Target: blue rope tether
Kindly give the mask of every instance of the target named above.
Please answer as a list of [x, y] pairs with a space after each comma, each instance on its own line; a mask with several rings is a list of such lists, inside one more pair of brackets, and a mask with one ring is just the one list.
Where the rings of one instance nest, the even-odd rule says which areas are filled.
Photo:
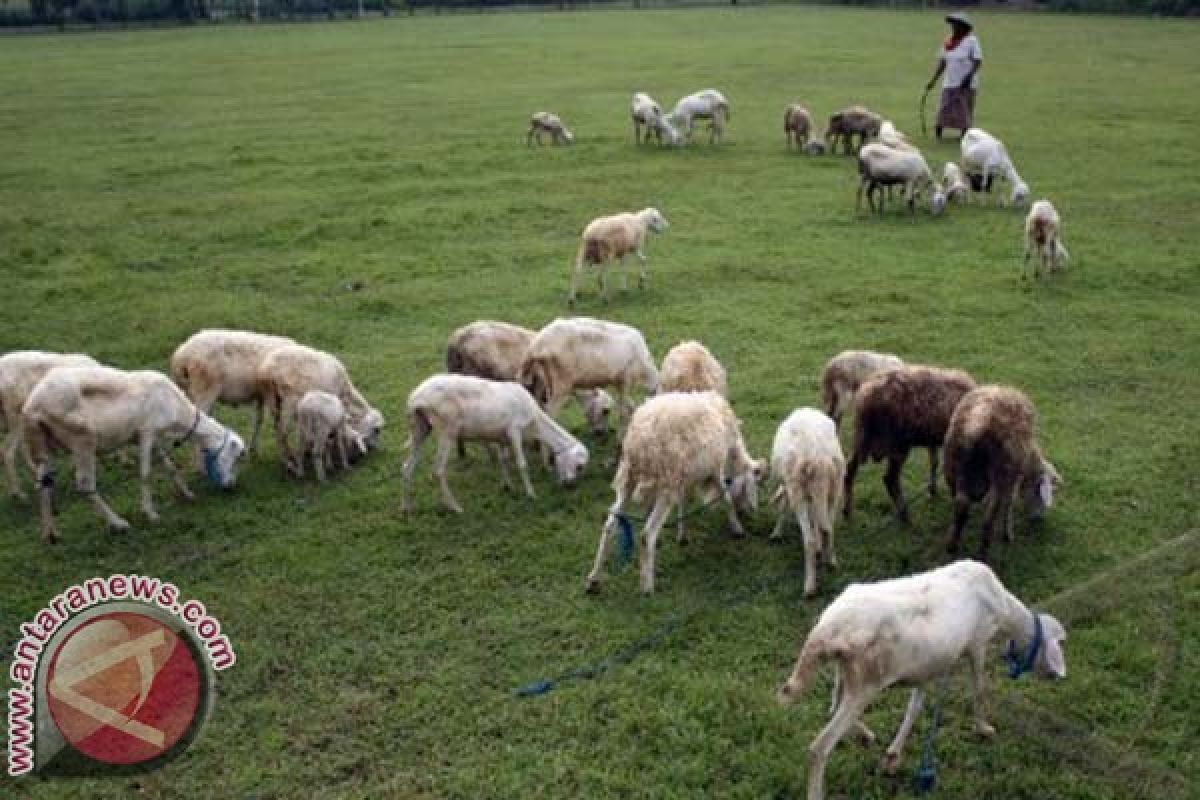
[[635, 538], [633, 524], [629, 517], [624, 514], [617, 514], [616, 519], [619, 527], [618, 544], [618, 563], [622, 566], [632, 561], [635, 548]]
[[941, 707], [941, 691], [934, 702], [932, 724], [926, 738], [919, 768], [915, 778], [915, 789], [918, 794], [928, 794], [935, 789], [937, 781], [935, 743], [940, 725]]

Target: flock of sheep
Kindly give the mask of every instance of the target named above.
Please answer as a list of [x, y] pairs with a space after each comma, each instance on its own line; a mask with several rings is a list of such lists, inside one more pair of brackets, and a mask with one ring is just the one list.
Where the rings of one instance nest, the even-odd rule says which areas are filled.
[[[412, 483], [425, 440], [437, 438], [434, 472], [444, 507], [463, 511], [448, 484], [449, 460], [470, 441], [483, 442], [509, 488], [514, 461], [526, 495], [534, 496], [525, 445], [565, 483], [575, 482], [589, 466], [588, 447], [555, 419], [572, 399], [581, 406], [592, 434], [604, 433], [615, 415], [621, 446], [608, 510], [585, 588], [595, 593], [630, 502], [649, 510], [638, 555], [641, 591], [654, 591], [657, 537], [676, 508], [678, 542], [686, 541], [685, 509], [690, 499], [723, 504], [733, 536], [745, 535], [739, 515], [755, 510], [768, 481], [777, 517], [772, 538], [781, 538], [793, 519], [803, 540], [806, 598], [816, 593], [819, 569], [837, 566], [833, 534], [838, 517], [851, 515], [856, 474], [864, 462], [887, 461], [884, 482], [899, 518], [909, 520], [900, 472], [912, 448], [929, 450], [929, 494], [935, 495], [939, 456], [955, 514], [947, 549], [956, 554], [971, 504], [985, 503], [980, 555], [985, 562], [997, 523], [1011, 541], [1018, 499], [1036, 516], [1050, 506], [1061, 478], [1036, 441], [1034, 407], [1021, 390], [981, 384], [961, 370], [908, 364], [890, 354], [848, 350], [833, 357], [823, 371], [821, 408], [799, 407], [777, 429], [769, 459], [753, 458], [729, 400], [727, 371], [701, 342], [682, 341], [658, 364], [640, 331], [628, 325], [584, 317], [557, 318], [538, 331], [486, 319], [453, 331], [447, 343], [445, 372], [425, 379], [407, 398], [408, 454], [403, 465], [402, 508], [412, 510]], [[170, 373], [114, 370], [85, 355], [23, 351], [0, 356], [0, 417], [7, 431], [3, 456], [10, 494], [25, 498], [16, 458], [22, 449], [40, 495], [41, 537], [50, 544], [58, 538], [53, 505], [56, 451], [67, 451], [73, 460], [75, 487], [114, 531], [129, 527], [96, 490], [96, 455], [137, 445], [143, 514], [157, 518], [148, 480], [156, 458], [169, 471], [181, 496], [192, 496], [165, 446], [190, 444], [207, 479], [224, 489], [232, 486], [246, 446], [239, 434], [208, 416], [215, 403], [254, 406], [249, 452], [255, 452], [264, 413], [271, 415], [284, 468], [300, 477], [310, 461], [319, 480], [377, 447], [385, 417], [366, 401], [337, 357], [284, 337], [247, 331], [202, 330], [178, 346], [170, 360]], [[966, 658], [974, 674], [975, 729], [990, 736], [983, 708], [986, 645], [996, 636], [1008, 637], [1013, 671], [1063, 678], [1065, 629], [1051, 616], [1033, 612], [1011, 594], [983, 562], [961, 561], [919, 575], [847, 588], [820, 616], [778, 698], [786, 704], [799, 695], [823, 660], [837, 661], [832, 719], [810, 747], [809, 799], [823, 798], [825, 764], [834, 745], [851, 730], [874, 740], [860, 717], [882, 689], [898, 684], [914, 687], [903, 724], [885, 754], [885, 767], [892, 772], [924, 699], [923, 687]], [[993, 175], [1009, 181], [1014, 205], [1029, 195], [1000, 141], [974, 128], [963, 137], [961, 165], [948, 164], [939, 184], [919, 153], [892, 125], [858, 106], [833, 115], [823, 142], [813, 141], [808, 110], [792, 105], [784, 117], [789, 143], [811, 153], [859, 139], [860, 190], [872, 205], [888, 186], [901, 185], [910, 210], [920, 192], [930, 189], [932, 208], [990, 187]], [[606, 292], [605, 267], [634, 253], [646, 280], [643, 246], [647, 231], [665, 231], [668, 222], [656, 208], [594, 220], [585, 230], [573, 267], [570, 300], [585, 267], [596, 266]], [[643, 93], [633, 99], [635, 137], [677, 145], [690, 136], [696, 119], [712, 120], [711, 140], [720, 141], [730, 109], [721, 93], [709, 90], [683, 98], [669, 115]], [[1029, 241], [1052, 268], [1063, 255], [1052, 206], [1035, 203], [1027, 224]], [[528, 140], [574, 141], [573, 134], [553, 114], [539, 113], [532, 120]], [[853, 450], [846, 460], [837, 434], [841, 420], [854, 415]]]

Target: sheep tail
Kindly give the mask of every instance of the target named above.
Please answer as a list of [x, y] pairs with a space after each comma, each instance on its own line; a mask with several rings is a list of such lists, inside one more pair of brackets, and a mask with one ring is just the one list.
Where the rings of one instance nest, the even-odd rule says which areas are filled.
[[788, 694], [794, 697], [802, 694], [825, 659], [835, 654], [829, 648], [824, 636], [815, 630], [808, 638], [803, 646], [795, 667], [784, 688]]
[[432, 425], [426, 413], [420, 409], [415, 409], [410, 412], [410, 431], [409, 436], [403, 446], [403, 450], [410, 450], [419, 431], [421, 440], [426, 438], [432, 430]]

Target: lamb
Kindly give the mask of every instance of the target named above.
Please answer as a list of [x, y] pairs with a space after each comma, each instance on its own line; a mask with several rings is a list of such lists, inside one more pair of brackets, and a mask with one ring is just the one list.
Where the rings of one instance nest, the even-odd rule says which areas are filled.
[[1069, 254], [1060, 238], [1061, 221], [1056, 209], [1050, 201], [1044, 199], [1033, 203], [1025, 222], [1025, 250], [1022, 277], [1026, 277], [1026, 268], [1030, 260], [1031, 253], [1036, 249], [1039, 259], [1034, 269], [1034, 277], [1040, 277], [1042, 266], [1053, 272], [1069, 260]]
[[1036, 413], [1028, 397], [1016, 388], [986, 384], [966, 394], [954, 409], [945, 438], [943, 458], [945, 480], [954, 499], [955, 514], [948, 550], [957, 554], [971, 503], [986, 500], [979, 560], [986, 562], [994, 521], [1002, 518], [1008, 541], [1014, 538], [1013, 507], [1018, 494], [1024, 494], [1027, 507], [1036, 520], [1053, 504], [1055, 491], [1062, 483], [1059, 473], [1043, 456], [1035, 437]]
[[845, 472], [845, 461], [833, 420], [814, 408], [801, 408], [794, 411], [779, 427], [774, 440], [770, 465], [771, 473], [780, 483], [774, 499], [778, 509], [777, 523], [770, 538], [779, 540], [783, 536], [789, 511], [794, 514], [802, 533], [805, 556], [805, 597], [812, 597], [816, 592], [818, 561], [836, 568], [837, 562], [834, 547], [834, 521], [839, 513]]
[[[1015, 207], [1022, 207], [1028, 202], [1030, 189], [1017, 172], [1003, 142], [980, 128], [970, 128], [963, 135], [960, 143], [962, 169], [971, 179], [973, 187], [978, 191], [991, 191], [993, 178], [998, 176], [1006, 180], [1011, 188], [1009, 201]], [[1005, 201], [1002, 195], [998, 195], [998, 202], [1002, 207]]]
[[637, 386], [649, 393], [655, 392], [659, 384], [659, 375], [643, 336], [637, 329], [623, 324], [583, 317], [556, 319], [541, 330], [530, 344], [520, 370], [520, 381], [552, 417], [557, 417], [572, 392], [578, 389], [614, 388], [617, 393], [618, 428], [622, 430], [627, 410], [627, 398]]
[[438, 438], [435, 471], [444, 505], [454, 513], [462, 513], [462, 508], [449, 489], [446, 477], [448, 456], [455, 442], [463, 438], [486, 441], [499, 466], [505, 486], [512, 487], [505, 459], [498, 451], [497, 444], [504, 444], [514, 456], [527, 494], [531, 499], [536, 496], [530, 481], [522, 444], [524, 435], [532, 435], [551, 452], [560, 482], [571, 485], [579, 478], [588, 461], [588, 450], [539, 408], [527, 391], [519, 383], [495, 381], [464, 375], [441, 374], [430, 377], [413, 390], [408, 399], [407, 410], [410, 423], [409, 456], [403, 467], [403, 510], [411, 511], [411, 484], [423, 443], [430, 433], [437, 432]]
[[240, 330], [204, 329], [191, 336], [175, 350], [170, 362], [170, 375], [175, 382], [201, 410], [208, 413], [218, 401], [233, 406], [252, 404], [252, 429], [248, 451], [256, 453], [261, 425], [263, 402], [256, 379], [257, 370], [268, 354], [279, 347], [296, 343], [290, 338]]
[[807, 145], [811, 138], [812, 126], [812, 118], [806, 107], [797, 103], [786, 107], [784, 117], [784, 131], [789, 149], [794, 146], [807, 152]]
[[279, 452], [288, 471], [301, 476], [302, 468], [289, 443], [290, 428], [295, 423], [297, 405], [306, 393], [316, 390], [327, 392], [337, 397], [344, 406], [348, 423], [357, 434], [355, 457], [377, 447], [384, 423], [383, 415], [369, 405], [353, 384], [344, 366], [335, 356], [302, 345], [292, 344], [273, 349], [263, 360], [256, 372], [257, 390], [273, 418]]
[[[447, 372], [474, 376], [499, 381], [518, 381], [521, 365], [529, 346], [536, 334], [533, 330], [507, 323], [488, 320], [480, 320], [454, 330], [448, 339], [446, 357]], [[598, 436], [606, 435], [613, 402], [611, 396], [602, 389], [574, 391], [574, 396], [583, 411], [591, 433]]]
[[859, 466], [866, 460], [888, 459], [884, 483], [895, 506], [897, 517], [907, 524], [910, 518], [900, 479], [903, 466], [911, 447], [929, 448], [929, 473], [928, 490], [931, 496], [935, 496], [938, 454], [955, 407], [965, 394], [976, 387], [974, 379], [964, 371], [907, 365], [874, 375], [861, 385], [855, 396], [855, 423], [853, 451], [846, 470], [844, 515], [849, 518], [853, 507], [853, 486]]
[[37, 384], [51, 369], [68, 366], [98, 366], [97, 362], [89, 356], [81, 354], [66, 354], [38, 351], [15, 351], [0, 356], [0, 429], [6, 432], [3, 447], [4, 465], [11, 497], [23, 501], [28, 498], [21, 485], [16, 466], [17, 453], [22, 443], [20, 413], [30, 393]]
[[681, 135], [664, 116], [658, 103], [646, 93], [638, 92], [633, 95], [631, 102], [631, 116], [635, 133], [635, 144], [643, 144], [643, 126], [645, 130], [644, 140], [648, 142], [650, 136], [654, 135], [657, 142], [661, 145], [665, 136], [669, 144], [678, 145], [681, 141]]
[[677, 392], [692, 392], [712, 390], [724, 397], [728, 396], [726, 372], [723, 367], [701, 343], [694, 341], [684, 341], [672, 348], [663, 359], [658, 388], [658, 393]]
[[860, 105], [846, 108], [831, 115], [824, 136], [825, 142], [831, 152], [835, 150], [840, 138], [845, 155], [850, 155], [855, 134], [859, 137], [859, 148], [865, 145], [868, 139], [878, 137], [883, 119], [877, 114]]
[[602, 298], [607, 303], [607, 264], [615, 260], [621, 268], [622, 288], [628, 289], [628, 274], [623, 268], [626, 256], [633, 252], [639, 263], [639, 288], [644, 288], [647, 280], [646, 257], [643, 252], [647, 231], [662, 233], [669, 228], [667, 220], [657, 208], [649, 207], [637, 212], [629, 212], [596, 218], [584, 228], [573, 265], [567, 304], [574, 307], [578, 284], [586, 265], [597, 268]]
[[[930, 189], [930, 210], [935, 217], [945, 209], [945, 194], [936, 182], [926, 161], [918, 151], [897, 150], [880, 143], [870, 143], [860, 149], [858, 159], [860, 183], [856, 199], [856, 211], [860, 211], [862, 197], [865, 189], [869, 206], [874, 210], [873, 194], [878, 193], [881, 186], [903, 185], [905, 201], [914, 221], [916, 197], [922, 189]], [[881, 192], [879, 196], [878, 213], [882, 214], [884, 210], [884, 200]]]
[[855, 394], [862, 383], [871, 376], [883, 371], [903, 366], [903, 361], [895, 355], [868, 351], [846, 350], [833, 357], [825, 366], [822, 377], [822, 392], [826, 414], [833, 419], [835, 426], [840, 426], [841, 419], [845, 412], [852, 407]]
[[301, 444], [300, 457], [297, 464], [299, 475], [303, 477], [304, 455], [310, 456], [319, 481], [324, 483], [327, 462], [332, 463], [335, 453], [343, 470], [350, 469], [348, 449], [352, 443], [360, 453], [366, 449], [359, 433], [348, 424], [344, 405], [336, 396], [324, 391], [309, 391], [304, 394], [296, 406], [296, 422]]
[[549, 134], [553, 143], [557, 145], [566, 145], [573, 144], [575, 140], [574, 134], [570, 131], [558, 116], [549, 112], [535, 112], [530, 119], [530, 125], [527, 135], [527, 146], [531, 146], [535, 139], [540, 147], [543, 142], [542, 138], [543, 134]]
[[873, 583], [849, 585], [824, 611], [804, 643], [792, 674], [776, 694], [781, 705], [792, 705], [810, 683], [823, 661], [837, 660], [831, 720], [809, 746], [808, 800], [824, 800], [824, 773], [829, 756], [838, 742], [854, 727], [868, 742], [875, 739], [860, 717], [884, 689], [896, 685], [913, 686], [905, 716], [884, 757], [883, 767], [890, 775], [897, 771], [903, 746], [921, 712], [927, 683], [952, 673], [964, 658], [972, 674], [974, 729], [979, 736], [990, 737], [996, 733], [985, 717], [987, 647], [998, 634], [1008, 637], [1010, 673], [1015, 678], [1028, 671], [1045, 680], [1066, 678], [1064, 646], [1067, 636], [1064, 626], [1052, 615], [1032, 611], [1007, 589], [985, 564], [964, 560], [921, 574]]
[[959, 165], [952, 162], [946, 162], [943, 168], [942, 186], [948, 201], [955, 201], [962, 205], [969, 203], [971, 190], [969, 182], [965, 178]]
[[654, 592], [656, 540], [672, 506], [680, 505], [679, 541], [685, 540], [682, 508], [693, 489], [702, 490], [707, 502], [721, 496], [727, 506], [730, 526], [735, 537], [745, 535], [737, 514], [737, 508], [753, 510], [757, 505], [757, 484], [765, 474], [765, 464], [752, 458], [746, 450], [737, 419], [727, 401], [715, 391], [667, 393], [649, 399], [635, 411], [623, 443], [621, 458], [612, 486], [616, 495], [603, 527], [593, 568], [585, 580], [588, 592], [597, 592], [622, 510], [630, 499], [653, 509], [645, 525], [640, 551], [640, 585], [642, 593]]
[[689, 142], [693, 133], [695, 119], [710, 119], [710, 143], [719, 143], [723, 136], [724, 130], [730, 118], [730, 108], [728, 102], [722, 93], [714, 89], [706, 89], [680, 98], [668, 118], [668, 123], [677, 130], [682, 130]]
[[141, 509], [151, 522], [158, 519], [148, 481], [155, 452], [172, 475], [178, 494], [190, 500], [191, 494], [162, 446], [169, 439], [177, 445], [190, 441], [201, 451], [209, 481], [225, 490], [234, 487], [237, 462], [246, 449], [240, 437], [197, 408], [167, 376], [153, 371], [127, 372], [103, 366], [59, 367], [48, 372], [30, 393], [22, 409], [22, 431], [40, 488], [41, 538], [48, 544], [58, 540], [53, 507], [55, 472], [51, 458], [54, 450], [69, 450], [74, 461], [76, 490], [91, 497], [94, 508], [113, 531], [127, 530], [130, 524], [112, 511], [96, 489], [96, 455], [136, 442], [140, 455]]

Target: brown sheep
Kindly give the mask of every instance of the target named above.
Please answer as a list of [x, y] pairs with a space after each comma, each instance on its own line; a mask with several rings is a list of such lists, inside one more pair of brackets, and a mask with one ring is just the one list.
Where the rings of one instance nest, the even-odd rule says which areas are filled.
[[802, 104], [791, 104], [785, 109], [784, 122], [784, 130], [789, 149], [794, 146], [803, 150], [806, 146], [811, 135], [812, 127], [812, 119], [808, 110]]
[[861, 106], [852, 106], [831, 115], [824, 137], [830, 153], [834, 151], [839, 137], [842, 142], [844, 154], [851, 155], [854, 135], [860, 136], [858, 146], [862, 147], [868, 139], [878, 137], [883, 120], [879, 115]]

